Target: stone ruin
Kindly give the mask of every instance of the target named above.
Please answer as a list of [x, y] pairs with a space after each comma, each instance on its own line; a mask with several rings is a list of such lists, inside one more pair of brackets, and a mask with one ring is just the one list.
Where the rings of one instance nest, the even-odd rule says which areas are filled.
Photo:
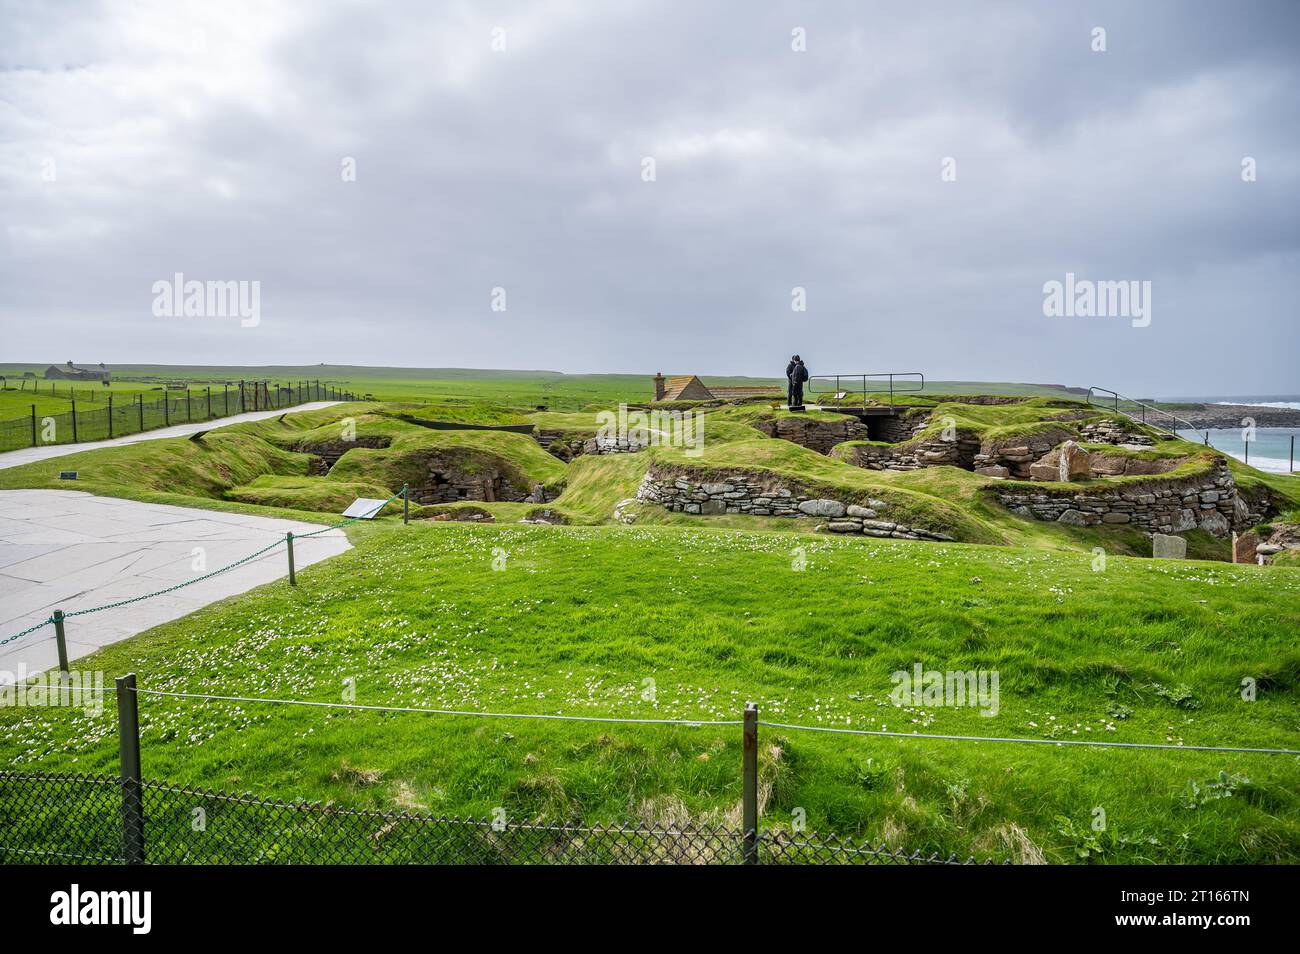
[[1269, 508], [1268, 499], [1263, 496], [1254, 506], [1240, 494], [1226, 462], [1216, 457], [1206, 473], [1176, 478], [1163, 478], [1157, 475], [1145, 481], [1074, 489], [1067, 487], [1048, 487], [1038, 490], [1013, 486], [993, 491], [999, 502], [1018, 515], [1076, 526], [1131, 525], [1152, 533], [1172, 534], [1200, 529], [1220, 538], [1227, 537], [1232, 529], [1257, 524]]
[[650, 468], [637, 491], [637, 500], [658, 504], [673, 512], [704, 515], [743, 514], [759, 516], [824, 518], [827, 522], [826, 528], [833, 533], [902, 539], [951, 542], [955, 539], [948, 534], [899, 523], [888, 518], [886, 501], [870, 498], [859, 504], [847, 504], [838, 500], [816, 496], [795, 486], [786, 486], [777, 478], [736, 473], [718, 477], [701, 478]]
[[309, 467], [309, 476], [322, 476], [329, 473], [343, 455], [349, 451], [358, 448], [381, 449], [389, 447], [392, 439], [386, 436], [370, 436], [358, 437], [351, 441], [339, 440], [311, 443], [303, 442], [291, 447], [293, 451], [314, 455]]

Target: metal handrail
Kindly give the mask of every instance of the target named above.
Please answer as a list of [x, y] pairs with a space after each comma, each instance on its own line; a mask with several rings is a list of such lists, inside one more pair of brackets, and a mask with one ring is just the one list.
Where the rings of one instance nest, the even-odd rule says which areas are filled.
[[[812, 383], [819, 380], [834, 381], [833, 393], [856, 393], [856, 388], [850, 390], [843, 382], [854, 382], [861, 381], [861, 390], [863, 397], [863, 406], [867, 407], [867, 382], [869, 378], [888, 378], [889, 406], [894, 407], [894, 393], [910, 393], [924, 390], [925, 381], [923, 372], [880, 372], [878, 373], [858, 373], [850, 374], [818, 375], [810, 377], [808, 382], [810, 395], [819, 393]], [[905, 387], [901, 385], [914, 383], [916, 387]], [[896, 384], [895, 378], [904, 379]]]
[[[1176, 437], [1180, 437], [1177, 426], [1171, 427], [1154, 420], [1148, 422], [1147, 415], [1148, 410], [1171, 420], [1186, 430], [1197, 432], [1198, 428], [1190, 422], [1165, 410], [1128, 397], [1109, 389], [1094, 387], [1089, 387], [1086, 402], [1091, 406], [1104, 408], [1109, 407], [1114, 413], [1123, 415], [1134, 421], [1165, 431]], [[1141, 410], [1140, 416], [1120, 407], [1120, 401]], [[1101, 395], [1111, 395], [1102, 403], [1093, 401], [1094, 393]], [[1208, 445], [1208, 432], [1204, 442]]]

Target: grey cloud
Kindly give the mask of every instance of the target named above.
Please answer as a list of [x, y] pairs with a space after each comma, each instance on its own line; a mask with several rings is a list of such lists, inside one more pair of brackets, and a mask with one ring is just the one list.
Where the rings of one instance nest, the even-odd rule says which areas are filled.
[[[1101, 384], [1150, 393], [1294, 391], [1300, 341], [1292, 298], [1297, 252], [1300, 15], [1293, 3], [897, 4], [554, 4], [178, 5], [87, 4], [77, 15], [40, 3], [1, 4], [0, 61], [0, 312], [8, 360], [53, 361], [74, 341], [81, 361], [227, 363], [339, 362], [766, 374], [797, 349], [825, 370], [923, 369], [933, 376]], [[1070, 271], [1096, 279], [1151, 279], [1156, 290], [1152, 327], [1043, 318], [1041, 285]], [[190, 277], [261, 280], [264, 321], [254, 330], [212, 320], [155, 319], [149, 312], [151, 283], [181, 270]], [[510, 297], [505, 315], [488, 310], [490, 288], [502, 285]], [[809, 312], [790, 313], [790, 288], [808, 288]], [[1240, 182], [1242, 156], [1259, 160], [1259, 182]], [[1088, 31], [1106, 26], [1109, 51], [1091, 53]], [[957, 158], [958, 182], [939, 181], [942, 157]], [[790, 51], [792, 27], [807, 28], [808, 53]], [[640, 181], [640, 160], [655, 156], [659, 181]], [[340, 181], [342, 157], [356, 157], [358, 181]], [[489, 50], [492, 27], [506, 28], [507, 51]], [[58, 181], [41, 179], [43, 158], [56, 158]]]

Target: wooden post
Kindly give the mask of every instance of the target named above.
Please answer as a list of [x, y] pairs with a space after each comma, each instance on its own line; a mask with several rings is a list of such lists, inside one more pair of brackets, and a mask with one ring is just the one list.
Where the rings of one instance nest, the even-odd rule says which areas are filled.
[[403, 495], [403, 520], [404, 524], [409, 524], [409, 484], [404, 484], [402, 495]]
[[77, 413], [76, 410], [76, 402], [74, 398], [71, 402], [71, 416], [73, 432], [73, 441], [74, 443], [78, 442]]
[[134, 672], [116, 679], [118, 714], [122, 828], [123, 860], [128, 864], [143, 864], [145, 859], [144, 830], [144, 816], [142, 798], [141, 767], [136, 678]]
[[139, 429], [142, 433], [145, 429], [145, 423], [144, 408], [143, 393], [139, 393], [138, 400]]
[[758, 826], [757, 782], [758, 778], [758, 710], [753, 702], [746, 704], [743, 715], [743, 768], [742, 791], [742, 828], [744, 843], [744, 864], [758, 864], [757, 840]]
[[52, 615], [55, 630], [57, 654], [61, 679], [65, 684], [69, 671], [66, 644], [64, 614], [61, 609], [55, 609]]
[[36, 447], [38, 443], [37, 416], [35, 403], [31, 407], [31, 428], [32, 446]]
[[291, 531], [286, 534], [286, 539], [288, 559], [289, 584], [296, 586], [296, 580], [293, 541], [293, 535]]
[[113, 439], [113, 420], [112, 395], [110, 391], [107, 399], [108, 425], [108, 438]]
[[211, 386], [206, 386], [207, 406], [207, 416], [210, 420], [212, 416], [212, 405]]

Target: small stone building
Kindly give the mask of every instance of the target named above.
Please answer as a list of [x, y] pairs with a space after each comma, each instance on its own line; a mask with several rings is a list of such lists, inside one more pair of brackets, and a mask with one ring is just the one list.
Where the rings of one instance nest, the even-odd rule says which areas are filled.
[[781, 390], [773, 387], [708, 387], [695, 375], [678, 376], [666, 378], [660, 373], [654, 377], [654, 401], [665, 401], [741, 400], [758, 397], [781, 397]]
[[69, 360], [64, 366], [51, 365], [44, 373], [44, 379], [69, 380], [87, 382], [102, 382], [106, 384], [110, 381], [111, 373], [102, 362], [95, 368], [84, 368], [76, 366]]
[[698, 401], [711, 400], [715, 397], [696, 375], [677, 376], [666, 378], [660, 373], [654, 377], [654, 401]]

